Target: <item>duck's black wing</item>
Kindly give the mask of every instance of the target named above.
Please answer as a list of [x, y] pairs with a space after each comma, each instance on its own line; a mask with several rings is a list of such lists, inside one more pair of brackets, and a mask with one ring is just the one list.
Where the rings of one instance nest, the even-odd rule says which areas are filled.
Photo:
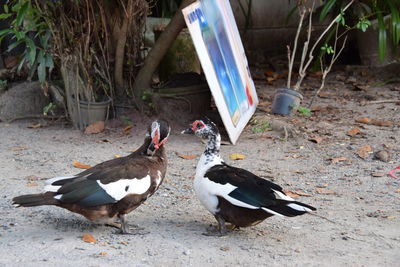
[[314, 207], [302, 203], [294, 200], [283, 192], [280, 186], [268, 180], [261, 178], [246, 170], [230, 166], [226, 164], [220, 164], [209, 169], [204, 176], [208, 178], [209, 192], [224, 198], [232, 204], [238, 206], [251, 209], [262, 209], [274, 215], [293, 216], [300, 215], [315, 209]]

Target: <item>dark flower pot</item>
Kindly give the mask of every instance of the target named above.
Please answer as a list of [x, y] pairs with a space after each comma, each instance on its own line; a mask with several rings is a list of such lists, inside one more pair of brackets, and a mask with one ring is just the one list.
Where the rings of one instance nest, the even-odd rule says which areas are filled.
[[80, 106], [76, 105], [76, 101], [74, 101], [75, 105], [73, 115], [71, 119], [75, 127], [83, 130], [92, 123], [99, 121], [107, 121], [109, 114], [109, 108], [112, 100], [108, 98], [107, 100], [100, 102], [89, 102], [81, 100], [79, 101], [79, 105]]
[[303, 97], [299, 92], [289, 89], [283, 88], [285, 89], [280, 89], [276, 90], [276, 91], [272, 105], [272, 113], [276, 114], [285, 115], [289, 115], [292, 111], [297, 109]]

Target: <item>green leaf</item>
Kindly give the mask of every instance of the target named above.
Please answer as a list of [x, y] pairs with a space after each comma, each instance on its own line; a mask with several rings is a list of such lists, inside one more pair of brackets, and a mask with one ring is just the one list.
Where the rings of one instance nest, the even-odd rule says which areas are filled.
[[368, 29], [369, 26], [371, 26], [371, 22], [367, 19], [365, 18], [361, 18], [356, 25], [356, 29], [357, 28], [364, 32]]
[[41, 83], [43, 84], [45, 82], [46, 78], [46, 68], [45, 64], [40, 63], [37, 70], [38, 72], [38, 78], [40, 82]]
[[49, 68], [50, 72], [54, 67], [53, 57], [51, 56], [52, 55], [46, 54], [45, 59], [46, 57], [45, 65]]
[[17, 69], [18, 73], [20, 71], [26, 60], [26, 57], [23, 57], [20, 61], [18, 66]]
[[334, 6], [337, 1], [338, 0], [328, 0], [324, 5], [323, 9], [321, 11], [319, 20], [322, 21], [326, 18], [327, 14], [331, 11], [332, 7]]
[[9, 9], [7, 4], [6, 3], [3, 7], [5, 13], [9, 13]]
[[0, 20], [5, 19], [6, 19], [12, 16], [12, 14], [8, 13], [4, 13], [0, 14]]
[[38, 76], [40, 83], [44, 83], [46, 79], [46, 60], [44, 52], [42, 50], [39, 52], [38, 59], [39, 64], [37, 69], [38, 75]]
[[51, 102], [49, 104], [43, 107], [43, 114], [46, 115], [57, 106]]
[[7, 51], [8, 52], [9, 52], [19, 45], [20, 44], [23, 42], [20, 40], [18, 41], [16, 41], [9, 45]]
[[311, 116], [311, 110], [309, 108], [301, 106], [300, 107], [299, 105], [297, 110], [301, 116], [307, 116], [305, 117]]
[[5, 30], [0, 31], [0, 45], [2, 41], [8, 34], [9, 34], [13, 32], [13, 31], [9, 29], [5, 29]]
[[26, 32], [24, 31], [16, 31], [15, 34], [16, 38], [19, 40], [25, 39], [26, 35]]
[[386, 56], [387, 40], [387, 34], [385, 26], [385, 23], [381, 12], [379, 9], [377, 15], [378, 19], [378, 23], [379, 39], [379, 58], [381, 62], [383, 62]]
[[29, 7], [29, 1], [26, 1], [19, 10], [18, 9], [17, 16], [15, 22], [15, 23], [17, 26], [21, 26], [26, 13]]
[[0, 36], [6, 35], [14, 32], [13, 31], [12, 29], [5, 29], [0, 31]]
[[34, 43], [30, 38], [26, 39], [27, 48], [29, 56], [29, 62], [30, 68], [33, 65], [36, 59], [36, 49], [37, 49]]
[[398, 9], [395, 4], [391, 1], [387, 1], [388, 4], [390, 9], [391, 17], [391, 26], [393, 43], [397, 46], [400, 42], [400, 15]]
[[343, 10], [342, 9], [336, 20], [337, 23], [339, 23], [344, 26], [346, 25], [345, 22], [345, 18], [344, 14], [345, 15]]

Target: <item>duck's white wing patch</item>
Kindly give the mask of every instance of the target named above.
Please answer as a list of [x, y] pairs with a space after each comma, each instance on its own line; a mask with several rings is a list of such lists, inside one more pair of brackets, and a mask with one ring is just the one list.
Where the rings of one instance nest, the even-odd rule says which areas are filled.
[[263, 207], [262, 208], [262, 209], [269, 213], [274, 214], [272, 215], [277, 215], [282, 217], [285, 216], [281, 214], [267, 208]]
[[160, 184], [162, 179], [162, 175], [161, 171], [157, 170], [157, 175], [156, 182], [157, 188]]
[[291, 203], [287, 205], [287, 206], [291, 208], [299, 211], [312, 212], [312, 210], [306, 207], [299, 205], [295, 203]]
[[150, 174], [140, 179], [135, 178], [133, 179], [122, 179], [115, 182], [110, 183], [106, 184], [102, 184], [98, 179], [97, 182], [101, 188], [102, 188], [113, 198], [118, 201], [125, 197], [126, 195], [131, 194], [142, 194], [146, 192], [150, 188], [151, 182]]
[[272, 189], [277, 199], [280, 199], [290, 201], [294, 201], [294, 199], [289, 196], [286, 195], [279, 191]]
[[203, 186], [205, 187], [209, 194], [216, 195], [222, 197], [228, 201], [232, 204], [238, 206], [251, 209], [258, 209], [260, 208], [241, 201], [237, 199], [230, 196], [228, 195], [233, 191], [237, 188], [237, 187], [230, 184], [229, 183], [223, 184], [216, 183], [212, 181], [206, 177], [205, 176], [202, 180]]
[[63, 180], [74, 178], [77, 176], [63, 176], [61, 177], [57, 177], [51, 178], [46, 180], [46, 184], [44, 188], [44, 191], [47, 192], [57, 192], [58, 190], [61, 186], [59, 185], [54, 185], [52, 184], [58, 181]]

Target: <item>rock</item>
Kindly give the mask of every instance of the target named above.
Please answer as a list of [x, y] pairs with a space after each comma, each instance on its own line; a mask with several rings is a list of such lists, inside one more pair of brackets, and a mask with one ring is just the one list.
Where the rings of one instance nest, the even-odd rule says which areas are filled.
[[387, 150], [381, 150], [375, 153], [375, 159], [381, 160], [381, 161], [385, 162], [389, 162], [391, 159], [391, 153]]
[[271, 129], [274, 131], [278, 132], [281, 134], [288, 134], [289, 137], [291, 137], [295, 136], [298, 132], [292, 125], [286, 122], [280, 120], [274, 119], [269, 121]]
[[43, 114], [43, 107], [49, 104], [49, 98], [45, 96], [39, 82], [23, 82], [12, 87], [4, 93], [0, 95], [0, 121], [7, 121], [26, 116], [39, 115]]

